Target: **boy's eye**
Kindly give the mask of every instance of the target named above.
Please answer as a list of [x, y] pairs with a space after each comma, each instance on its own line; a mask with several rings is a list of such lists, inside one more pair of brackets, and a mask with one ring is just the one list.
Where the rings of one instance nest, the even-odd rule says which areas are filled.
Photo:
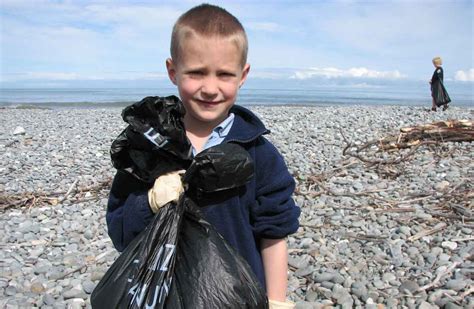
[[188, 74], [194, 76], [198, 76], [203, 75], [203, 72], [201, 71], [189, 71]]
[[227, 78], [232, 77], [236, 76], [235, 75], [235, 74], [228, 72], [222, 72], [218, 74], [219, 76]]

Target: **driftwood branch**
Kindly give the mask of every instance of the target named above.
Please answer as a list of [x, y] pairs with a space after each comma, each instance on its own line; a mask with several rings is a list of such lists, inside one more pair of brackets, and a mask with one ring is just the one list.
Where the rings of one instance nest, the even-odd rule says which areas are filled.
[[[421, 146], [432, 145], [437, 145], [447, 142], [470, 142], [474, 141], [474, 126], [472, 121], [468, 120], [447, 120], [449, 121], [437, 122], [412, 127], [400, 128], [401, 133], [394, 135], [390, 135], [384, 138], [369, 141], [361, 145], [357, 145], [349, 141], [341, 131], [341, 134], [346, 143], [343, 154], [356, 158], [365, 163], [373, 165], [384, 165], [397, 164], [406, 160], [414, 154]], [[399, 153], [398, 157], [391, 159], [385, 159], [371, 158], [375, 153], [400, 151], [400, 150], [410, 148], [408, 152], [403, 154]]]
[[[77, 185], [79, 180], [75, 180], [66, 193], [61, 192], [57, 193], [49, 193], [39, 192], [15, 194], [10, 195], [4, 194], [0, 194], [0, 211], [4, 211], [10, 208], [21, 208], [25, 207], [30, 208], [40, 205], [56, 205], [67, 199]], [[112, 178], [108, 178], [95, 185], [84, 187], [78, 187], [77, 190], [79, 193], [86, 192], [91, 192], [98, 193], [102, 190], [111, 186]], [[81, 197], [79, 201], [84, 200]]]
[[443, 222], [442, 222], [438, 224], [433, 228], [428, 230], [424, 230], [408, 238], [409, 241], [415, 241], [421, 238], [438, 232], [444, 230], [447, 226], [447, 224]]
[[69, 195], [77, 184], [79, 180], [80, 179], [76, 179], [69, 188], [65, 195], [60, 199], [59, 198], [59, 202], [61, 202], [65, 200]]
[[434, 280], [430, 283], [419, 288], [418, 291], [419, 292], [431, 289], [432, 288], [439, 284], [440, 280], [445, 276], [451, 273], [457, 266], [461, 264], [460, 262], [455, 262], [444, 271], [438, 274]]

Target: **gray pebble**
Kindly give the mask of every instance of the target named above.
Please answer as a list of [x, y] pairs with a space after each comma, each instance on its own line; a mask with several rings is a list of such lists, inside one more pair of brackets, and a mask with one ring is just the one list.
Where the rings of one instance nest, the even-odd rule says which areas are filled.
[[51, 306], [55, 304], [55, 298], [50, 294], [47, 293], [43, 295], [42, 300], [45, 305]]
[[319, 283], [327, 281], [331, 281], [334, 278], [335, 274], [333, 273], [329, 273], [325, 272], [327, 273], [314, 274], [314, 281]]
[[95, 283], [90, 280], [84, 280], [86, 281], [82, 282], [82, 287], [85, 293], [90, 294], [91, 294], [94, 289], [96, 285]]
[[353, 294], [362, 299], [366, 299], [368, 291], [365, 285], [359, 282], [354, 282], [352, 285], [351, 290]]
[[433, 305], [425, 301], [423, 301], [419, 304], [418, 309], [433, 309], [437, 308], [437, 306], [433, 306]]
[[405, 280], [407, 281], [403, 281], [399, 287], [399, 291], [403, 293], [407, 293], [407, 292], [411, 294], [415, 293], [419, 288], [419, 286], [417, 282], [409, 280]]
[[295, 307], [295, 309], [312, 309], [314, 308], [312, 303], [311, 302], [299, 301], [300, 302], [296, 302]]
[[467, 284], [466, 280], [462, 280], [458, 279], [460, 280], [450, 280], [446, 283], [444, 287], [451, 290], [458, 291], [462, 290]]
[[85, 299], [89, 296], [86, 295], [82, 289], [74, 288], [64, 292], [62, 295], [64, 298], [65, 299], [80, 298]]
[[314, 270], [312, 267], [307, 267], [305, 268], [301, 268], [295, 271], [294, 275], [298, 277], [303, 277], [312, 274]]

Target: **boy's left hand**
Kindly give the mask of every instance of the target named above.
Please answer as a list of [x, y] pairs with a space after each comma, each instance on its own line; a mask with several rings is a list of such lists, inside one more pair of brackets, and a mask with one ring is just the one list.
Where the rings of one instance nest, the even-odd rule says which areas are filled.
[[153, 213], [157, 213], [161, 207], [172, 201], [178, 201], [179, 197], [184, 191], [181, 179], [181, 175], [186, 171], [181, 170], [180, 171], [172, 172], [161, 176], [156, 179], [154, 185], [148, 192], [148, 197], [149, 203]]

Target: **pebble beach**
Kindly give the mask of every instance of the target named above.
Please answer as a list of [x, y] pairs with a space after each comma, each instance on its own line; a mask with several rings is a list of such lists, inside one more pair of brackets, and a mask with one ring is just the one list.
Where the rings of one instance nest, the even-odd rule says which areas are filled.
[[[288, 237], [289, 257], [288, 297], [299, 309], [324, 308], [474, 308], [474, 302], [474, 184], [474, 144], [467, 142], [443, 142], [419, 147], [409, 156], [410, 148], [398, 151], [374, 153], [370, 160], [390, 160], [407, 154], [404, 159], [392, 164], [372, 164], [343, 153], [349, 142], [358, 145], [387, 136], [399, 134], [400, 128], [453, 119], [474, 120], [474, 108], [453, 106], [444, 112], [428, 112], [426, 107], [402, 106], [260, 106], [250, 107], [263, 121], [272, 133], [267, 136], [279, 149], [297, 183], [294, 199], [302, 210], [298, 232]], [[109, 146], [126, 125], [121, 118], [121, 108], [89, 109], [28, 109], [2, 108], [0, 112], [0, 210], [0, 308], [90, 308], [90, 293], [119, 254], [114, 248], [107, 234], [105, 211], [110, 183], [115, 172], [109, 157]]]

